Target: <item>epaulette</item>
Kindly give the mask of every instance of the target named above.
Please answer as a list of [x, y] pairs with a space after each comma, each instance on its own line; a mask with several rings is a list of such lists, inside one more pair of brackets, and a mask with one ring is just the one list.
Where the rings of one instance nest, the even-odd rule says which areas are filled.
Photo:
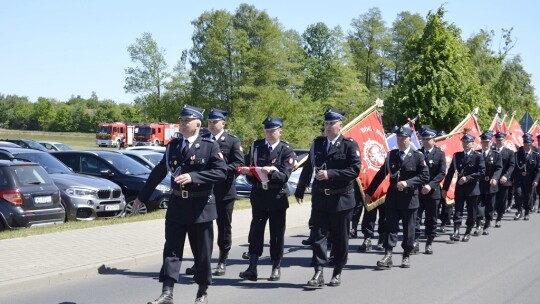
[[435, 149], [441, 150], [441, 148], [440, 147], [435, 145], [435, 146], [432, 147]]
[[208, 138], [202, 137], [202, 140], [208, 142], [213, 142], [215, 141], [211, 138]]
[[354, 141], [354, 139], [350, 137], [344, 137], [344, 140], [352, 142]]
[[284, 143], [285, 144], [289, 145], [289, 142], [285, 141], [280, 139], [280, 141]]
[[234, 138], [239, 138], [235, 135], [231, 134], [227, 132], [228, 135]]
[[474, 150], [473, 152], [481, 156], [482, 156], [482, 152], [479, 150]]
[[415, 150], [412, 152], [420, 154], [423, 156], [423, 153], [422, 152], [418, 150]]

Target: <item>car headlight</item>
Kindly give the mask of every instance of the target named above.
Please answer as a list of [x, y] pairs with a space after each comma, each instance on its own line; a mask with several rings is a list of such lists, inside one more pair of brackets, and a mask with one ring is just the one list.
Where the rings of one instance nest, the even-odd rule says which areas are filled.
[[95, 190], [83, 188], [69, 187], [71, 188], [66, 189], [66, 193], [70, 196], [77, 197], [93, 197], [97, 198], [97, 191]]
[[157, 190], [164, 192], [168, 192], [172, 189], [170, 187], [164, 184], [160, 184], [156, 187], [156, 191]]

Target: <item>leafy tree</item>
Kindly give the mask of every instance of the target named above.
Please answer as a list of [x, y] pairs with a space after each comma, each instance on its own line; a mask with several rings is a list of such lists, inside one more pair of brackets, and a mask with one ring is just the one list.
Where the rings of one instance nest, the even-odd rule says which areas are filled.
[[125, 79], [126, 84], [124, 88], [127, 93], [131, 93], [139, 95], [135, 102], [139, 105], [142, 111], [147, 114], [150, 119], [158, 119], [160, 122], [163, 115], [167, 110], [162, 104], [162, 97], [164, 85], [170, 75], [167, 69], [167, 64], [164, 58], [165, 50], [160, 49], [150, 33], [143, 33], [142, 38], [137, 38], [135, 43], [127, 47], [127, 49], [133, 63], [137, 63], [137, 67], [128, 67], [125, 71], [127, 75]]
[[425, 20], [418, 14], [412, 14], [406, 11], [398, 14], [398, 15], [392, 26], [391, 31], [392, 40], [390, 49], [388, 54], [388, 58], [392, 63], [393, 70], [391, 80], [392, 84], [395, 84], [405, 71], [405, 64], [409, 55], [406, 51], [406, 44], [408, 40], [421, 34], [425, 26]]
[[521, 57], [518, 55], [504, 62], [501, 74], [497, 82], [494, 86], [494, 97], [498, 105], [509, 111], [516, 111], [516, 117], [522, 117], [524, 113], [528, 111], [533, 117], [538, 117], [540, 114], [540, 110], [537, 102], [537, 98], [534, 94], [534, 88], [531, 84], [531, 75], [525, 71], [521, 62]]
[[422, 114], [422, 123], [430, 125], [435, 128], [449, 130], [459, 123], [473, 108], [478, 107], [480, 111], [479, 116], [479, 122], [484, 126], [490, 123], [491, 119], [487, 113], [495, 106], [488, 99], [478, 80], [477, 74], [471, 62], [469, 54], [460, 37], [460, 30], [443, 19], [445, 11], [441, 6], [436, 13], [430, 12], [427, 17], [427, 23], [421, 37], [410, 40], [408, 52], [412, 54], [403, 77], [394, 88], [393, 93], [387, 105], [388, 110], [385, 116], [390, 118], [386, 124], [405, 121], [406, 117], [414, 117], [418, 114]]
[[56, 119], [56, 113], [55, 104], [47, 98], [39, 97], [37, 102], [34, 106], [34, 115], [37, 120], [38, 125], [36, 129], [39, 130], [47, 131], [50, 129], [51, 125]]
[[368, 89], [376, 84], [376, 74], [379, 74], [379, 87], [384, 81], [380, 74], [384, 69], [384, 67], [388, 64], [383, 56], [390, 43], [390, 36], [383, 19], [379, 8], [370, 8], [367, 13], [361, 15], [357, 18], [353, 19], [351, 24], [352, 30], [349, 34], [348, 40], [354, 59], [356, 65], [358, 69], [363, 75], [363, 82]]

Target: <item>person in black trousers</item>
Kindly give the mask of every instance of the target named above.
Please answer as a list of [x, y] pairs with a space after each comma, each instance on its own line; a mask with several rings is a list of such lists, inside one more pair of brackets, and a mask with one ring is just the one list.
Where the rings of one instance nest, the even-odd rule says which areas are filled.
[[450, 238], [453, 241], [459, 241], [460, 237], [459, 229], [462, 223], [463, 211], [466, 203], [467, 212], [466, 229], [462, 241], [467, 243], [470, 239], [470, 234], [475, 224], [477, 213], [477, 203], [480, 192], [478, 183], [479, 179], [485, 175], [485, 162], [483, 156], [478, 152], [472, 149], [474, 143], [475, 137], [466, 133], [461, 139], [463, 151], [454, 153], [443, 184], [442, 196], [446, 198], [446, 193], [450, 186], [455, 173], [457, 176], [457, 180], [454, 193], [455, 207], [453, 218], [454, 226], [454, 231]]
[[504, 146], [506, 134], [498, 131], [495, 135], [495, 150], [498, 151], [501, 157], [503, 166], [501, 174], [499, 181], [499, 189], [496, 195], [496, 206], [497, 216], [495, 224], [495, 228], [501, 228], [501, 223], [502, 217], [505, 212], [507, 203], [507, 199], [509, 191], [512, 187], [512, 178], [514, 170], [515, 164], [515, 160], [514, 151]]
[[171, 140], [167, 146], [163, 159], [153, 169], [146, 183], [133, 204], [133, 213], [137, 212], [155, 188], [166, 176], [169, 171], [172, 175], [171, 185], [173, 189], [168, 206], [165, 218], [165, 243], [163, 251], [163, 264], [160, 271], [159, 280], [163, 284], [162, 293], [156, 300], [148, 303], [153, 304], [173, 304], [173, 286], [178, 282], [186, 235], [189, 235], [190, 245], [196, 254], [194, 257], [197, 268], [194, 279], [199, 286], [196, 297], [195, 304], [201, 304], [208, 303], [207, 294], [208, 286], [212, 283], [211, 262], [213, 243], [213, 220], [217, 218], [217, 214], [213, 190], [213, 185], [223, 182], [226, 178], [226, 165], [217, 143], [210, 139], [202, 138], [199, 134], [204, 110], [185, 105], [180, 115], [180, 131], [182, 137]]
[[[219, 145], [222, 154], [227, 165], [227, 178], [224, 182], [214, 185], [214, 193], [218, 216], [216, 220], [218, 234], [217, 243], [219, 250], [218, 264], [213, 275], [220, 276], [226, 275], [226, 262], [232, 243], [232, 219], [234, 204], [236, 197], [236, 190], [234, 184], [238, 168], [244, 165], [244, 157], [240, 141], [236, 136], [232, 135], [225, 131], [225, 126], [228, 114], [225, 110], [211, 109], [208, 116], [208, 129], [210, 132], [203, 135], [203, 138], [208, 138], [216, 141]], [[196, 270], [195, 265], [193, 267], [186, 269], [186, 274], [191, 275], [195, 274]]]
[[424, 155], [429, 171], [429, 180], [422, 187], [420, 191], [419, 201], [420, 203], [416, 221], [415, 239], [413, 252], [419, 253], [419, 244], [418, 240], [421, 233], [420, 225], [423, 211], [425, 211], [425, 235], [427, 239], [425, 249], [425, 254], [433, 254], [432, 243], [437, 234], [436, 229], [438, 214], [437, 209], [441, 200], [441, 189], [440, 185], [446, 173], [446, 160], [445, 153], [439, 147], [435, 145], [434, 139], [436, 132], [428, 128], [423, 128], [419, 133], [422, 144], [422, 147], [419, 151]]
[[478, 151], [482, 154], [485, 162], [485, 174], [481, 177], [479, 182], [480, 190], [480, 197], [478, 203], [477, 212], [476, 229], [473, 233], [473, 236], [488, 235], [494, 213], [496, 194], [499, 188], [499, 180], [503, 169], [502, 158], [498, 151], [492, 149], [492, 138], [493, 136], [491, 132], [485, 132], [480, 136], [482, 149]]
[[401, 268], [410, 268], [410, 254], [414, 247], [415, 227], [417, 211], [419, 204], [419, 189], [429, 181], [429, 171], [425, 161], [425, 157], [421, 152], [412, 150], [410, 146], [412, 131], [409, 127], [400, 127], [396, 129], [398, 149], [393, 149], [388, 153], [385, 161], [385, 165], [381, 167], [368, 187], [366, 191], [365, 201], [370, 201], [371, 197], [383, 180], [389, 175], [390, 177], [390, 184], [387, 191], [385, 203], [386, 207], [386, 235], [384, 241], [385, 255], [381, 260], [377, 262], [377, 266], [382, 269], [391, 269], [393, 265], [392, 256], [393, 249], [398, 243], [399, 221], [402, 220], [403, 226], [403, 240], [401, 244], [403, 251]]
[[250, 167], [242, 167], [239, 173], [247, 175], [247, 179], [252, 185], [250, 200], [252, 208], [252, 219], [249, 234], [249, 267], [239, 274], [240, 278], [257, 282], [258, 275], [257, 270], [258, 259], [262, 254], [265, 228], [267, 221], [269, 222], [270, 236], [270, 255], [272, 262], [272, 269], [269, 281], [280, 281], [281, 273], [280, 269], [284, 248], [284, 238], [286, 222], [286, 211], [289, 206], [287, 182], [291, 174], [296, 157], [291, 145], [281, 139], [283, 122], [281, 118], [270, 116], [263, 121], [265, 138], [254, 141], [249, 152], [250, 158]]
[[311, 235], [313, 239], [312, 249], [315, 263], [314, 267], [315, 273], [307, 283], [308, 287], [324, 287], [324, 279], [323, 268], [327, 261], [327, 239], [329, 235], [332, 239], [333, 271], [329, 286], [339, 286], [341, 282], [341, 272], [347, 261], [350, 223], [353, 209], [357, 203], [355, 197], [355, 182], [359, 175], [361, 166], [358, 144], [351, 138], [347, 138], [341, 135], [345, 113], [339, 110], [330, 108], [324, 114], [324, 136], [319, 136], [312, 142], [309, 155], [298, 182], [298, 186], [295, 195], [297, 203], [303, 203], [304, 189], [309, 183], [314, 171], [315, 175], [312, 188], [312, 209], [311, 213], [312, 223]]
[[514, 220], [518, 220], [522, 218], [525, 220], [529, 220], [529, 214], [534, 204], [534, 192], [538, 184], [540, 177], [540, 154], [532, 149], [533, 137], [528, 133], [523, 136], [523, 146], [519, 148], [515, 155], [515, 164], [514, 177], [516, 192], [516, 207], [517, 211]]

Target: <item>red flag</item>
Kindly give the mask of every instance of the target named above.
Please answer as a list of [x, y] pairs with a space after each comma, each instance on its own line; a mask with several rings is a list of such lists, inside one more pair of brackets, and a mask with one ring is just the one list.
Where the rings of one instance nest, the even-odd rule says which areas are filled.
[[509, 135], [511, 141], [518, 147], [524, 146], [523, 145], [523, 140], [522, 135], [523, 137], [524, 133], [518, 121], [514, 119], [513, 115], [508, 126], [509, 129], [507, 134]]
[[[359, 176], [363, 190], [365, 191], [373, 179], [375, 175], [385, 163], [386, 156], [389, 150], [386, 141], [385, 134], [379, 112], [375, 110], [343, 132], [344, 136], [352, 137], [359, 144], [362, 166]], [[365, 202], [365, 206], [367, 210], [371, 210], [384, 202], [384, 199], [389, 183], [388, 177], [379, 186], [373, 195], [370, 202]]]

